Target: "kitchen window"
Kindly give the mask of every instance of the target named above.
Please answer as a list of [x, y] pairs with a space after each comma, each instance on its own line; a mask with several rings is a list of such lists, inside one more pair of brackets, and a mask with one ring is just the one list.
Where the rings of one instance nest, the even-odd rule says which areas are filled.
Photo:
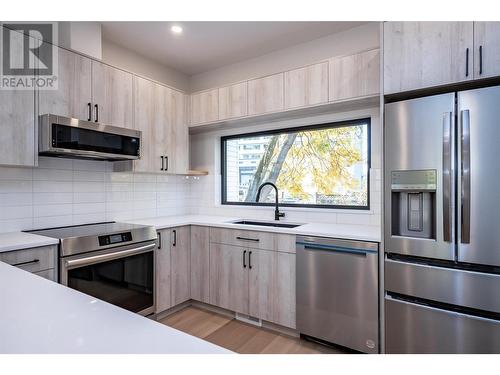
[[256, 202], [257, 189], [262, 183], [270, 181], [276, 184], [279, 190], [280, 205], [292, 207], [309, 207], [369, 210], [370, 129], [370, 118], [348, 121], [230, 136], [221, 137], [222, 185], [222, 204], [233, 205], [272, 205], [275, 199], [273, 190], [266, 187], [262, 191], [260, 202]]

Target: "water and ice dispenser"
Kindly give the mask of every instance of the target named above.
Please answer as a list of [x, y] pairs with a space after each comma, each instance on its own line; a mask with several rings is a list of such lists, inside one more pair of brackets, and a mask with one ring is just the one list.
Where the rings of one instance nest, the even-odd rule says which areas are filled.
[[402, 171], [391, 171], [392, 219], [392, 236], [398, 236], [431, 239], [436, 239], [436, 192], [437, 170], [402, 170]]

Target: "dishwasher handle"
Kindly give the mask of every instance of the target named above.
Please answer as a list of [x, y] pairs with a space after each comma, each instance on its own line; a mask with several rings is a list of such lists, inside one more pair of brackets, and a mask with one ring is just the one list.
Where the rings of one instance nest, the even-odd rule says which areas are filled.
[[356, 255], [366, 256], [368, 254], [377, 254], [376, 250], [363, 249], [348, 247], [322, 244], [306, 242], [296, 242], [296, 245], [303, 246], [305, 250], [319, 250], [331, 252], [346, 253]]

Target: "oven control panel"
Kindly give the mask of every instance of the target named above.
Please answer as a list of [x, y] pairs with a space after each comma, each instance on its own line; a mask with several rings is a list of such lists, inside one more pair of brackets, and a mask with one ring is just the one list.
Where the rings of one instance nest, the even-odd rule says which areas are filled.
[[132, 236], [131, 232], [125, 232], [123, 233], [119, 233], [108, 235], [99, 236], [98, 238], [100, 247], [101, 246], [105, 246], [127, 242], [132, 241]]

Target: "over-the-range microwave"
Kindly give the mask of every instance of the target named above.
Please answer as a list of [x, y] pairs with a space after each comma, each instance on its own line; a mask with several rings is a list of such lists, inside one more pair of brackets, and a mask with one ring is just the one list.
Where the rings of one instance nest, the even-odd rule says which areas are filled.
[[96, 122], [86, 121], [49, 114], [39, 116], [39, 155], [75, 158], [94, 159], [114, 161], [123, 160], [134, 160], [140, 158], [141, 148], [141, 131], [102, 124]]

